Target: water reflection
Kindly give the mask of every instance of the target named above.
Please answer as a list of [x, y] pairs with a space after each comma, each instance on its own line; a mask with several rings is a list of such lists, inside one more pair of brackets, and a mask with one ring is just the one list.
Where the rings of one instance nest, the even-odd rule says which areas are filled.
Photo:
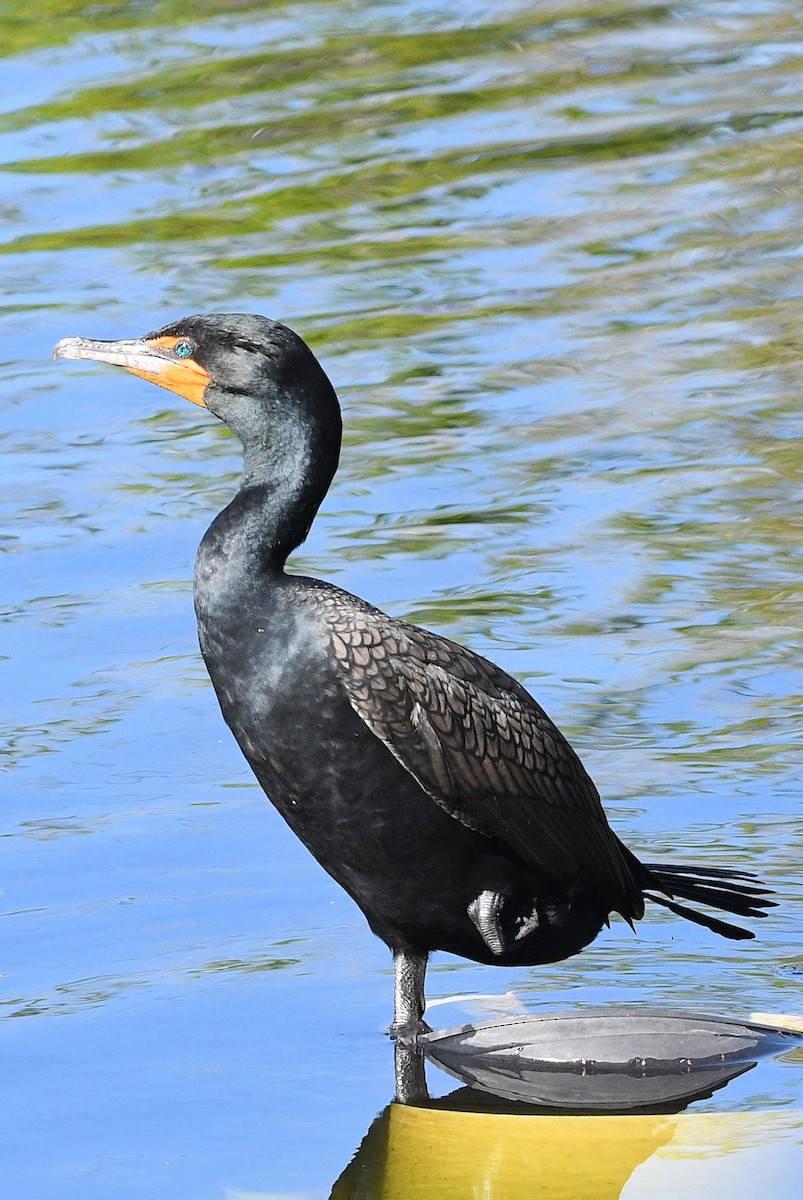
[[675, 1200], [679, 1194], [734, 1200], [772, 1195], [774, 1200], [791, 1200], [796, 1196], [803, 1159], [803, 1112], [777, 1112], [635, 1117], [555, 1117], [452, 1110], [448, 1102], [437, 1108], [417, 1108], [391, 1103], [373, 1123], [354, 1158], [333, 1186], [330, 1200], [457, 1200], [481, 1196], [485, 1200], [612, 1200]]
[[[395, 1046], [396, 1098], [372, 1124], [353, 1159], [332, 1187], [330, 1200], [461, 1200], [468, 1195], [490, 1200], [612, 1200], [625, 1195], [630, 1200], [675, 1200], [680, 1192], [714, 1198], [791, 1200], [796, 1195], [803, 1162], [803, 1112], [790, 1109], [719, 1112], [685, 1112], [691, 1102], [712, 1093], [755, 1067], [763, 1050], [788, 1067], [803, 1063], [801, 1043], [787, 1019], [780, 1019], [764, 1045], [762, 1027], [731, 1022], [705, 1030], [706, 1018], [687, 1019], [687, 1033], [706, 1054], [733, 1038], [731, 1061], [680, 1062], [656, 1064], [653, 1078], [668, 1085], [647, 1109], [642, 1077], [632, 1073], [618, 1076], [616, 1092], [619, 1116], [559, 1113], [499, 1098], [467, 1086], [434, 1101], [427, 1092], [423, 1051]], [[499, 1040], [499, 1026], [487, 1021], [472, 1036], [486, 1032]], [[611, 1051], [611, 1036], [595, 1033], [601, 1049]], [[757, 1037], [756, 1061], [750, 1062], [749, 1041]], [[628, 1095], [639, 1114], [624, 1115]], [[610, 1107], [610, 1096], [600, 1102]]]

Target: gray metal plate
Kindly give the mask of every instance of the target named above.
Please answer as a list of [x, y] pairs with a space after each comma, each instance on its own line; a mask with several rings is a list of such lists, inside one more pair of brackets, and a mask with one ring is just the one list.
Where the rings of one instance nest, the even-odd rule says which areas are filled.
[[707, 1094], [755, 1065], [760, 1057], [794, 1048], [803, 1040], [798, 1033], [684, 1011], [623, 1007], [505, 1018], [434, 1032], [420, 1039], [426, 1057], [465, 1083], [506, 1099], [552, 1107], [599, 1111], [623, 1111], [674, 1104]]

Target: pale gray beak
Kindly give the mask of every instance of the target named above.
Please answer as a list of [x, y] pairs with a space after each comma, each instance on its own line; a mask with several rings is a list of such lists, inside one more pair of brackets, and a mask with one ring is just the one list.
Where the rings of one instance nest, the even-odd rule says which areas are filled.
[[174, 361], [173, 357], [152, 344], [140, 339], [113, 341], [92, 340], [79, 337], [68, 337], [59, 341], [53, 352], [53, 358], [82, 359], [95, 360], [123, 367], [129, 370], [158, 374], [167, 369]]

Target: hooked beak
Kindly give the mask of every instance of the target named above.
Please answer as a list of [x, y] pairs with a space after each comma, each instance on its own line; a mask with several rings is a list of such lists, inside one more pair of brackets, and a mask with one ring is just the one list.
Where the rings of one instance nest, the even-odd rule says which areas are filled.
[[204, 393], [211, 379], [206, 370], [192, 358], [177, 358], [174, 352], [175, 345], [183, 339], [175, 337], [113, 341], [101, 341], [75, 337], [60, 340], [53, 351], [54, 358], [81, 359], [95, 360], [122, 367], [134, 374], [176, 393], [195, 404], [206, 408]]

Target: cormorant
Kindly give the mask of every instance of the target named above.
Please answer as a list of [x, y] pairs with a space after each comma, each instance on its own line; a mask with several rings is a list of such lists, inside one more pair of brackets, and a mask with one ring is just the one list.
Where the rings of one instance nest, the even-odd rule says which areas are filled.
[[752, 932], [677, 902], [690, 899], [744, 917], [760, 917], [772, 903], [754, 876], [723, 868], [643, 863], [620, 841], [607, 822], [597, 790], [572, 747], [522, 685], [488, 660], [449, 639], [395, 618], [330, 583], [284, 572], [287, 557], [305, 538], [336, 471], [341, 443], [341, 414], [333, 385], [304, 341], [286, 326], [258, 315], [193, 315], [130, 342], [62, 339], [55, 355], [117, 364], [208, 409], [235, 432], [244, 447], [244, 472], [238, 492], [205, 534], [196, 557], [194, 592], [201, 650], [226, 720], [267, 796], [327, 872], [351, 895], [395, 958], [394, 1035], [412, 1041], [423, 1025], [425, 968], [430, 951], [443, 950], [485, 964], [528, 965], [564, 960], [592, 942], [614, 911], [633, 924], [649, 899], [729, 939], [751, 938]]

